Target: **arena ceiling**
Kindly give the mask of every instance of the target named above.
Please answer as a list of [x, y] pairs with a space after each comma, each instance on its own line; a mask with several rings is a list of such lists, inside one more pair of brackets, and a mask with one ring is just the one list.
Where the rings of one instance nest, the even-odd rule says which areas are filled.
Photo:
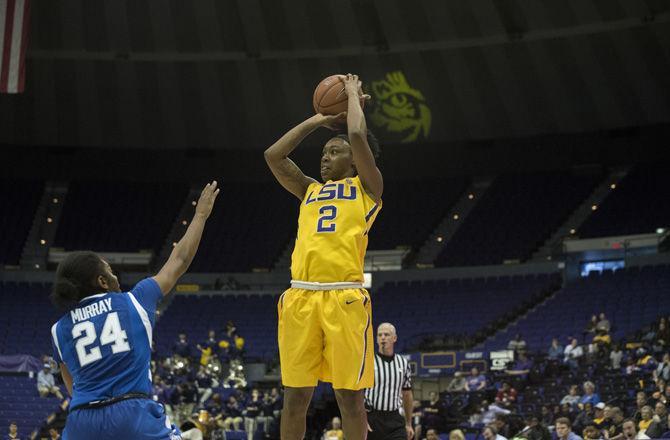
[[670, 2], [664, 0], [135, 0], [32, 0], [32, 17], [25, 94], [16, 96], [0, 95], [0, 142], [13, 144], [196, 148], [262, 148], [292, 125], [311, 114], [311, 96], [316, 82], [332, 73], [359, 72], [378, 103], [368, 109], [370, 123], [386, 142], [442, 142], [590, 131], [670, 122]]

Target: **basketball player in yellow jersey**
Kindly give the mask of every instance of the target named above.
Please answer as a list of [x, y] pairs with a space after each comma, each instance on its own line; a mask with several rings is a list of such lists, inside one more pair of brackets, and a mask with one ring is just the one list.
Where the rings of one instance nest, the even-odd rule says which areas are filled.
[[[296, 245], [292, 257], [292, 287], [282, 294], [278, 302], [278, 333], [282, 380], [285, 387], [284, 404], [281, 420], [281, 440], [302, 440], [305, 433], [306, 413], [318, 380], [332, 383], [342, 416], [344, 435], [347, 440], [365, 440], [367, 431], [363, 390], [374, 385], [374, 368], [370, 294], [362, 288], [364, 259], [369, 231], [381, 206], [383, 178], [375, 162], [376, 141], [368, 132], [360, 101], [362, 90], [357, 75], [341, 76], [348, 98], [348, 111], [336, 116], [315, 115], [292, 129], [265, 151], [266, 161], [279, 183], [301, 201]], [[347, 134], [331, 138], [323, 148], [321, 160], [322, 184], [305, 175], [288, 156], [307, 135], [322, 126], [331, 127], [346, 120]]]

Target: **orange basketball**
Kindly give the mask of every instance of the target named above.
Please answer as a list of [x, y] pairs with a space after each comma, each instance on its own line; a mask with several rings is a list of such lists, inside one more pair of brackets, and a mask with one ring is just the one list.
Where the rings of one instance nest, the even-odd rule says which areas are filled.
[[[340, 79], [340, 75], [331, 75], [322, 80], [315, 89], [313, 96], [313, 106], [316, 113], [320, 113], [326, 115], [335, 115], [347, 110], [348, 104], [348, 100], [344, 85]], [[364, 99], [361, 99], [361, 106], [364, 106]]]

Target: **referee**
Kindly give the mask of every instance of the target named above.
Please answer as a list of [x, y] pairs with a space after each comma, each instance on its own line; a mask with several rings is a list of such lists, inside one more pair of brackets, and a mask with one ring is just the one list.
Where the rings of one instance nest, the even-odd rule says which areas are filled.
[[[391, 323], [383, 323], [378, 328], [377, 335], [378, 351], [375, 355], [374, 373], [375, 377], [375, 386], [365, 390], [365, 402], [368, 415], [369, 434], [367, 440], [412, 440], [414, 436], [411, 420], [413, 411], [413, 395], [408, 361], [402, 356], [394, 354], [394, 345], [397, 340], [396, 329]], [[404, 410], [404, 419], [400, 412], [401, 404]]]

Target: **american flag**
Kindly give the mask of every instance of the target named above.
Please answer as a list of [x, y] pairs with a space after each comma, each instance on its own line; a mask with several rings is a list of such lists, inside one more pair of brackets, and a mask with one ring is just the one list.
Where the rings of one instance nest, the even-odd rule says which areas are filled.
[[25, 73], [25, 54], [27, 48], [30, 0], [0, 0], [0, 93], [20, 93], [24, 91]]

